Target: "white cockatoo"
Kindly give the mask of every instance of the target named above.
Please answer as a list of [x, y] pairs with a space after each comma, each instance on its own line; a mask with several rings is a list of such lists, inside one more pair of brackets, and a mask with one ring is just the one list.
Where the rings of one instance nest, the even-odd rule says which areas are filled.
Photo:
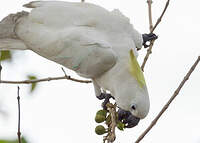
[[62, 65], [74, 71], [83, 77], [92, 79], [96, 95], [100, 99], [104, 98], [107, 102], [110, 94], [101, 93], [102, 90], [108, 90], [116, 102], [119, 108], [119, 119], [123, 121], [129, 128], [138, 124], [139, 120], [145, 118], [149, 111], [149, 106], [150, 106], [147, 88], [144, 77], [136, 58], [137, 56], [137, 49], [140, 49], [145, 42], [158, 38], [153, 34], [144, 34], [142, 35], [136, 31], [130, 23], [129, 19], [122, 14], [119, 10], [108, 11], [100, 6], [88, 3], [53, 1], [36, 1], [24, 5], [23, 7], [32, 8], [31, 12], [27, 12], [23, 11], [15, 14], [11, 14], [4, 18], [0, 23], [0, 49], [9, 50], [13, 49], [22, 50], [31, 50], [43, 57]]

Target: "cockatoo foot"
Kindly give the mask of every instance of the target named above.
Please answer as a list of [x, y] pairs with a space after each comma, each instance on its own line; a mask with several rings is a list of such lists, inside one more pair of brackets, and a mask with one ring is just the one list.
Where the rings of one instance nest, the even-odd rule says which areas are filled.
[[125, 124], [126, 129], [127, 128], [131, 128], [135, 126], [139, 123], [140, 119], [132, 115], [130, 111], [126, 111], [120, 108], [119, 107], [118, 114], [118, 120]]
[[98, 96], [95, 96], [100, 100], [101, 100], [105, 99], [108, 94], [102, 93]]
[[150, 34], [142, 34], [143, 41], [143, 45], [145, 49], [146, 48], [150, 46], [151, 45], [147, 45], [146, 42], [148, 42], [149, 40], [149, 42], [153, 40], [155, 40], [159, 37], [153, 33], [148, 33]]
[[98, 96], [96, 97], [100, 100], [101, 100], [105, 99], [102, 104], [103, 109], [107, 110], [106, 104], [109, 102], [110, 98], [113, 98], [114, 99], [113, 95], [112, 97], [111, 94], [103, 93], [102, 93]]

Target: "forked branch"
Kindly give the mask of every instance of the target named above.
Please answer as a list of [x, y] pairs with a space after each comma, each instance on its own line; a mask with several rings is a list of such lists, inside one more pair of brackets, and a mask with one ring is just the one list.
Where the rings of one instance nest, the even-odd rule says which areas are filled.
[[0, 80], [0, 83], [11, 84], [30, 84], [40, 82], [42, 82], [56, 80], [66, 79], [69, 80], [76, 82], [85, 83], [90, 83], [93, 81], [87, 80], [81, 80], [73, 78], [70, 76], [64, 75], [66, 76], [58, 77], [51, 77], [39, 79], [31, 80], [14, 81], [2, 80]]
[[[170, 0], [167, 0], [167, 1], [163, 10], [155, 25], [152, 27], [153, 23], [152, 25], [152, 10], [151, 6], [152, 4], [152, 0], [147, 0], [148, 5], [149, 21], [150, 33], [153, 33], [156, 28], [161, 21], [163, 17], [166, 12], [167, 9], [169, 5]], [[153, 44], [154, 44], [154, 40], [150, 43], [149, 50], [148, 48], [147, 53], [145, 57], [141, 67], [142, 71], [144, 71], [144, 68], [149, 57], [152, 52]]]
[[164, 8], [162, 13], [160, 17], [158, 19], [156, 23], [151, 30], [151, 33], [153, 33], [156, 28], [160, 22], [161, 22], [164, 15], [169, 5], [170, 0], [167, 0], [167, 1]]

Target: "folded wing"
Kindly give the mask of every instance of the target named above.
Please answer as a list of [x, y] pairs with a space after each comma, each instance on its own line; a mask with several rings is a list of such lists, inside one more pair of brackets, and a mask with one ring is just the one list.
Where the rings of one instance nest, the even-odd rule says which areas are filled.
[[20, 38], [27, 44], [30, 49], [42, 56], [46, 58], [62, 65], [70, 69], [75, 71], [82, 76], [90, 78], [96, 77], [107, 71], [114, 66], [117, 60], [117, 55], [113, 50], [111, 45], [108, 41], [109, 38], [105, 31], [99, 29], [96, 25], [100, 19], [95, 15], [91, 14], [88, 10], [95, 11], [95, 7], [97, 7], [97, 12], [100, 8], [99, 14], [104, 15], [108, 12], [101, 8], [97, 6], [92, 6], [89, 3], [88, 8], [85, 4], [83, 9], [81, 3], [52, 2], [32, 2], [24, 6], [34, 8], [31, 12], [28, 17], [22, 20], [17, 29], [17, 33]]
[[114, 66], [117, 60], [117, 56], [114, 51], [113, 51], [111, 46], [106, 40], [103, 34], [99, 33], [99, 32], [87, 27], [82, 26], [84, 27], [74, 28], [67, 31], [61, 42], [62, 44], [63, 50], [57, 55], [51, 58], [52, 60], [65, 66], [66, 67], [75, 71], [82, 76], [90, 78], [96, 77], [107, 71]]

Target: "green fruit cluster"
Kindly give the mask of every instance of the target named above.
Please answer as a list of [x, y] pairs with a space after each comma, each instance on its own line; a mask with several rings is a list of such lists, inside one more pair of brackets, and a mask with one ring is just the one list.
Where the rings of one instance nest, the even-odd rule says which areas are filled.
[[[100, 110], [98, 111], [97, 112], [95, 117], [95, 121], [98, 123], [103, 123], [104, 121], [106, 125], [110, 125], [111, 123], [111, 115], [107, 113], [109, 112], [106, 110]], [[96, 125], [95, 132], [97, 135], [102, 135], [108, 132], [103, 125], [98, 125], [97, 127]], [[116, 119], [117, 127], [119, 130], [123, 131], [125, 127], [125, 124], [124, 124]]]

